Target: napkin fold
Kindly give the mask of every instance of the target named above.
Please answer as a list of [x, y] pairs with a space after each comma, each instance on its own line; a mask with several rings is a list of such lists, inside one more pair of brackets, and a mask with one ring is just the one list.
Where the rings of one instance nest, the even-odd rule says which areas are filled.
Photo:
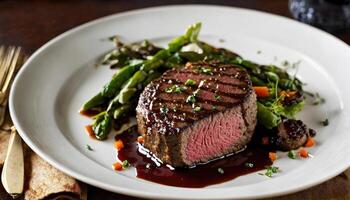
[[[67, 175], [53, 167], [42, 159], [23, 143], [24, 147], [25, 176], [24, 195], [20, 198], [27, 200], [52, 199], [58, 200], [69, 199], [82, 199], [86, 192], [85, 185], [79, 182], [73, 178]], [[10, 135], [8, 131], [0, 130], [0, 167], [1, 169], [5, 159]], [[3, 200], [12, 199], [6, 192], [0, 183], [0, 199]]]

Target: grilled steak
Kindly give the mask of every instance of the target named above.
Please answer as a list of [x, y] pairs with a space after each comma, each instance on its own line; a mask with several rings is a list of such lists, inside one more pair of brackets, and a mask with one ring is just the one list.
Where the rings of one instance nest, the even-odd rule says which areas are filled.
[[138, 129], [140, 134], [144, 135], [144, 146], [148, 149], [165, 163], [175, 167], [192, 166], [199, 163], [204, 163], [219, 157], [242, 150], [251, 139], [257, 121], [256, 117], [257, 111], [256, 100], [256, 96], [253, 90], [251, 81], [246, 71], [236, 66], [227, 64], [198, 62], [199, 63], [188, 63], [185, 68], [179, 69], [173, 69], [164, 73], [162, 77], [149, 84], [142, 93], [136, 110], [137, 112]]
[[301, 120], [289, 119], [283, 119], [283, 121], [278, 125], [277, 130], [276, 146], [280, 149], [286, 151], [297, 149], [305, 144], [309, 136], [310, 137], [314, 137], [316, 133], [313, 129], [309, 129]]

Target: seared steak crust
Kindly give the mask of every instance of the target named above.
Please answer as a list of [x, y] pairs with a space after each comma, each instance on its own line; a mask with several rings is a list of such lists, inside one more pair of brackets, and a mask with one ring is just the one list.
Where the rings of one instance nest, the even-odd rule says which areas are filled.
[[199, 163], [203, 163], [209, 160], [242, 150], [250, 140], [256, 125], [256, 96], [252, 88], [252, 84], [248, 74], [245, 70], [233, 65], [214, 63], [198, 62], [196, 63], [188, 63], [185, 68], [179, 69], [173, 69], [164, 73], [162, 77], [149, 84], [141, 94], [137, 108], [137, 117], [139, 133], [143, 135], [145, 139], [144, 146], [148, 149], [165, 163], [173, 165], [174, 167], [185, 166], [190, 166]]

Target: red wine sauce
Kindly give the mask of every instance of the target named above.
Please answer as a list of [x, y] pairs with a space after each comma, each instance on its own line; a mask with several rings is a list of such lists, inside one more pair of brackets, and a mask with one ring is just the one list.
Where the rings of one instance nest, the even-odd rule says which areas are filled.
[[134, 126], [129, 131], [117, 136], [116, 139], [121, 139], [125, 147], [118, 152], [118, 157], [121, 161], [128, 160], [132, 167], [136, 167], [137, 177], [149, 181], [171, 186], [194, 188], [199, 188], [232, 180], [240, 176], [261, 170], [272, 164], [271, 160], [269, 158], [269, 151], [260, 147], [256, 147], [252, 145], [248, 146], [245, 150], [239, 153], [232, 155], [201, 165], [191, 168], [178, 168], [174, 169], [158, 162], [152, 161], [156, 159], [146, 152], [147, 150], [142, 147], [137, 141], [138, 135]]

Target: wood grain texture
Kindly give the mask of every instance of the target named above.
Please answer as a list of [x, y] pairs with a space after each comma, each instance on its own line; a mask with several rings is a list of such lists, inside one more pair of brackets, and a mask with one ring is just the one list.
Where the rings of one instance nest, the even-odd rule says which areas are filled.
[[[290, 17], [288, 9], [288, 0], [204, 0], [200, 1], [196, 0], [182, 0], [178, 1], [170, 0], [164, 0], [160, 1], [152, 0], [117, 0], [119, 1], [103, 0], [72, 1], [64, 0], [57, 1], [41, 0], [33, 1], [25, 0], [21, 1], [15, 0], [9, 0], [7, 1], [0, 1], [0, 44], [12, 45], [16, 45], [24, 47], [25, 51], [30, 54], [52, 38], [76, 26], [94, 19], [104, 16], [128, 10], [147, 7], [174, 4], [188, 4], [193, 3], [225, 5], [254, 9], [268, 12]], [[274, 200], [323, 199], [341, 200], [342, 199], [350, 199], [350, 169], [346, 172], [325, 183], [302, 192], [278, 198], [274, 198]], [[95, 200], [102, 199], [106, 200], [125, 199], [136, 199], [134, 198], [112, 193], [93, 187], [89, 187], [88, 194], [89, 200]], [[339, 38], [350, 45], [350, 30], [335, 34]]]

